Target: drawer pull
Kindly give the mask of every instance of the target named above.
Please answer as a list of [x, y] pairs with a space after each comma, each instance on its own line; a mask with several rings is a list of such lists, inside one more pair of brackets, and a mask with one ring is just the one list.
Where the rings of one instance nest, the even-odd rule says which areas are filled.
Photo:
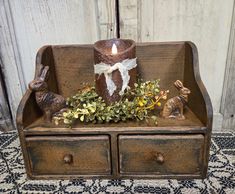
[[63, 159], [64, 161], [64, 163], [69, 164], [71, 164], [73, 160], [73, 156], [70, 154], [66, 154]]
[[157, 153], [156, 155], [155, 153], [155, 158], [156, 162], [160, 164], [164, 163], [164, 158], [162, 154], [161, 153]]

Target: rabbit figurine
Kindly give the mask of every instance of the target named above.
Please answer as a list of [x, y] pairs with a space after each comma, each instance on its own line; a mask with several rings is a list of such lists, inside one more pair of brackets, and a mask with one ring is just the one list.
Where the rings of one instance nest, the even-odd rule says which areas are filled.
[[188, 101], [188, 95], [190, 94], [190, 90], [188, 88], [184, 87], [181, 81], [178, 80], [174, 82], [175, 87], [179, 90], [179, 95], [172, 98], [168, 100], [164, 106], [162, 114], [162, 117], [167, 118], [175, 118], [181, 120], [185, 119], [184, 115], [183, 114], [183, 110], [185, 106]]
[[37, 72], [39, 72], [37, 76], [34, 80], [29, 83], [29, 89], [35, 92], [35, 95], [36, 101], [41, 110], [43, 111], [45, 120], [47, 122], [51, 122], [51, 121], [53, 114], [60, 112], [64, 109], [66, 108], [66, 102], [63, 96], [56, 94], [48, 90], [48, 86], [46, 82], [49, 76], [49, 66], [47, 66], [39, 65], [39, 68]]

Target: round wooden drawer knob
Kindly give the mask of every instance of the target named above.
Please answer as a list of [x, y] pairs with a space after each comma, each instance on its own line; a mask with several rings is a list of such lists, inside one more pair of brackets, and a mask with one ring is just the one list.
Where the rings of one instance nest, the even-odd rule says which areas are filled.
[[71, 164], [73, 160], [73, 156], [70, 154], [66, 154], [63, 159], [64, 161], [64, 163], [69, 164]]
[[158, 163], [160, 164], [164, 163], [164, 158], [162, 154], [161, 153], [157, 153], [156, 155], [155, 153], [155, 158]]

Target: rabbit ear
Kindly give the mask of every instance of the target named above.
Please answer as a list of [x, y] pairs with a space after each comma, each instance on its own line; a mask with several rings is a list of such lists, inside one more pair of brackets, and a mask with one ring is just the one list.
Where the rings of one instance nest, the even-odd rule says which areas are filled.
[[49, 66], [45, 66], [42, 71], [41, 76], [40, 74], [40, 79], [44, 81], [48, 81], [47, 80], [49, 76]]
[[44, 67], [42, 64], [37, 64], [37, 66], [36, 77], [40, 78], [41, 75]]
[[179, 80], [177, 80], [174, 84], [176, 87], [180, 89], [183, 88], [183, 85], [181, 81]]

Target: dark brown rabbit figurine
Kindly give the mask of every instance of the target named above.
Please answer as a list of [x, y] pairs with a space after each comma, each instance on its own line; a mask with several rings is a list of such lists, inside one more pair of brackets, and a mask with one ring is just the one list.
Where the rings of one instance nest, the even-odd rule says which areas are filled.
[[174, 118], [182, 120], [186, 118], [184, 117], [183, 113], [183, 110], [185, 106], [188, 101], [188, 95], [190, 94], [190, 90], [188, 88], [184, 87], [181, 81], [177, 80], [174, 84], [175, 86], [179, 91], [179, 96], [176, 96], [168, 100], [164, 106], [163, 110], [162, 115], [164, 118]]
[[29, 89], [30, 89], [35, 92], [36, 101], [41, 110], [43, 111], [45, 120], [47, 122], [51, 122], [51, 121], [53, 114], [54, 114], [63, 110], [66, 106], [66, 102], [64, 98], [60, 95], [54, 93], [48, 90], [48, 86], [46, 82], [49, 76], [49, 66], [47, 66], [39, 65], [38, 73], [37, 78], [36, 78], [32, 81], [29, 84]]

